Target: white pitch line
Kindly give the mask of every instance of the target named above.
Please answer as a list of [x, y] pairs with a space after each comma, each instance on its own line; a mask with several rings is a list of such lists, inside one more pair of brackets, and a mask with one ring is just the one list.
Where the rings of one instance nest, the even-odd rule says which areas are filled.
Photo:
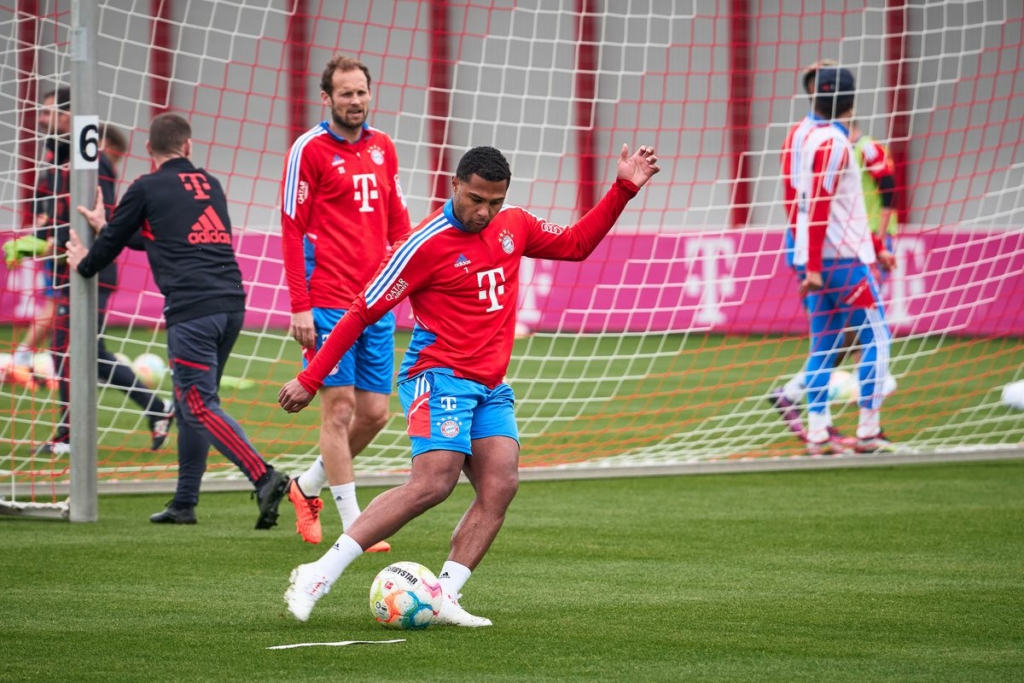
[[272, 646], [265, 648], [271, 650], [279, 650], [305, 647], [324, 646], [345, 646], [359, 644], [388, 644], [405, 642], [405, 639], [394, 639], [392, 640], [382, 640], [378, 641], [372, 640], [356, 640], [333, 642], [311, 643], [304, 643]]

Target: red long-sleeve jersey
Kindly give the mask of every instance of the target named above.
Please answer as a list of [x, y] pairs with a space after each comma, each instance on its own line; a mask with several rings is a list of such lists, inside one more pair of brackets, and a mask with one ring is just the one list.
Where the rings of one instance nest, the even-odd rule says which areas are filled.
[[387, 251], [388, 243], [395, 244], [409, 234], [411, 225], [399, 182], [397, 153], [393, 142], [387, 134], [364, 124], [363, 133], [357, 142], [350, 143], [334, 134], [325, 121], [299, 137], [290, 150], [285, 167], [282, 204], [282, 252], [292, 312], [302, 312], [313, 308], [344, 308], [360, 293]]
[[468, 233], [453, 213], [451, 200], [422, 222], [407, 240], [397, 245], [333, 331], [297, 381], [308, 391], [315, 394], [330, 371], [367, 326], [375, 322], [408, 296], [417, 323], [399, 375], [399, 382], [432, 368], [450, 369], [455, 376], [470, 379], [492, 388], [503, 382], [514, 342], [521, 258], [526, 257], [559, 260], [583, 260], [592, 253], [639, 189], [633, 183], [619, 179], [592, 210], [571, 227], [556, 226], [518, 207], [506, 205], [482, 232]]

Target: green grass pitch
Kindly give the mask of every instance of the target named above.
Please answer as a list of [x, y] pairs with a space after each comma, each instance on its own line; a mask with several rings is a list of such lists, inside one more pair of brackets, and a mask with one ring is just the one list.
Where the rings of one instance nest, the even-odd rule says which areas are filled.
[[[523, 465], [546, 465], [618, 454], [669, 439], [714, 451], [724, 437], [739, 435], [749, 455], [800, 455], [803, 450], [764, 399], [770, 387], [800, 368], [807, 345], [804, 339], [766, 336], [678, 335], [560, 336], [541, 335], [518, 341], [508, 375], [518, 398], [517, 417], [523, 437]], [[998, 404], [1001, 386], [1019, 378], [1019, 368], [1024, 367], [1024, 346], [1019, 339], [949, 338], [896, 339], [893, 346], [893, 370], [899, 377], [899, 390], [886, 400], [883, 423], [891, 439], [929, 449], [945, 446], [1016, 444], [1024, 439], [1024, 423], [1019, 412]], [[281, 334], [241, 336], [225, 372], [249, 380], [249, 388], [224, 387], [221, 392], [229, 413], [243, 424], [251, 440], [266, 457], [312, 452], [317, 441], [319, 412], [316, 404], [296, 415], [285, 414], [276, 403], [278, 389], [299, 370], [295, 343]], [[134, 406], [116, 389], [101, 392], [100, 429], [113, 428], [100, 442], [101, 465], [136, 464], [174, 467], [174, 435], [160, 454], [148, 452], [149, 435]], [[39, 442], [48, 439], [56, 411], [46, 392], [32, 397], [13, 385], [4, 385], [15, 421], [0, 433], [0, 438]], [[106, 333], [108, 349], [135, 357], [145, 350], [165, 355], [164, 334], [147, 329], [112, 328]], [[369, 450], [404, 458], [408, 448], [399, 401], [393, 394], [391, 408], [394, 417]], [[856, 409], [852, 404], [834, 408], [837, 426], [851, 433], [856, 427]], [[0, 328], [0, 342], [19, 337], [16, 328]], [[230, 465], [217, 455], [210, 459], [211, 468], [230, 469]], [[408, 333], [398, 334], [399, 362], [408, 340]], [[168, 396], [172, 385], [168, 377], [159, 389]], [[32, 452], [23, 444], [20, 456]]]
[[[464, 590], [464, 606], [495, 621], [491, 629], [438, 627], [410, 633], [387, 631], [372, 621], [367, 602], [371, 578], [390, 560], [414, 560], [437, 570], [447, 554], [447, 539], [472, 494], [460, 485], [450, 500], [410, 524], [393, 538], [393, 553], [359, 557], [304, 625], [291, 619], [281, 599], [290, 569], [325, 550], [300, 543], [287, 502], [278, 529], [253, 531], [256, 506], [244, 492], [204, 494], [196, 527], [164, 527], [148, 524], [147, 515], [162, 508], [167, 496], [101, 496], [99, 523], [87, 525], [0, 518], [0, 630], [3, 647], [0, 681], [375, 681], [1021, 681], [1024, 673], [1024, 461], [770, 473], [524, 483], [495, 545]], [[267, 650], [277, 644], [406, 638], [400, 644]], [[325, 539], [341, 532], [335, 511], [325, 513]], [[378, 491], [361, 489], [363, 505]]]

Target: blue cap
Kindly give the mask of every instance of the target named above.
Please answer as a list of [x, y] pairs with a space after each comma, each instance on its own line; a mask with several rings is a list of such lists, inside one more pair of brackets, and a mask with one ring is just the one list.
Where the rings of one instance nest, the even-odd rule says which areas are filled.
[[851, 94], [855, 92], [855, 80], [853, 75], [848, 69], [835, 67], [817, 69], [816, 94], [842, 94], [847, 93]]

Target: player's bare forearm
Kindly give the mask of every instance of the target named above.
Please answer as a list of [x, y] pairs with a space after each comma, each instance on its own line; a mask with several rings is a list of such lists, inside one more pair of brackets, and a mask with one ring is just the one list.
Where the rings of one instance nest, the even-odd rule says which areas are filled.
[[286, 412], [293, 413], [297, 413], [309, 405], [314, 395], [310, 393], [301, 385], [297, 379], [292, 379], [285, 384], [279, 392], [278, 401], [281, 406]]

